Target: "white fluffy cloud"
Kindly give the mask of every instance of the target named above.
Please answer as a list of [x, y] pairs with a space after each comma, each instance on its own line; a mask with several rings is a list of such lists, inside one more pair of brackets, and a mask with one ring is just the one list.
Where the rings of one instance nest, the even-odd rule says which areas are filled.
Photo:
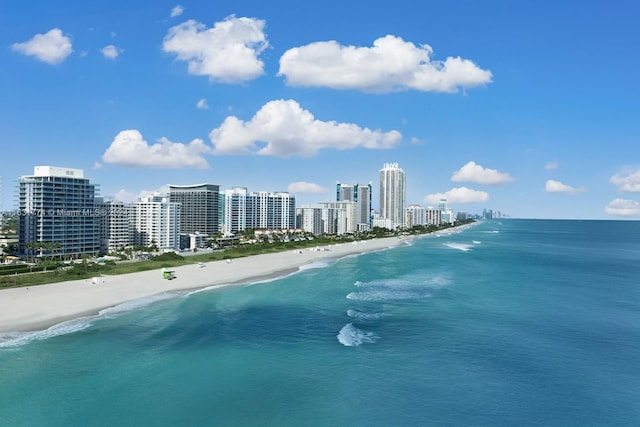
[[500, 172], [494, 169], [484, 168], [473, 161], [470, 161], [452, 175], [451, 180], [453, 182], [471, 182], [486, 185], [499, 186], [513, 181], [515, 179], [507, 173]]
[[614, 199], [609, 203], [605, 209], [605, 213], [609, 215], [625, 217], [640, 217], [640, 202], [634, 200], [618, 199]]
[[163, 137], [157, 143], [149, 145], [138, 130], [124, 130], [117, 135], [103, 155], [102, 160], [107, 163], [130, 167], [175, 169], [180, 168], [207, 168], [208, 164], [202, 155], [213, 152], [211, 148], [200, 139], [196, 139], [187, 144], [172, 142]]
[[113, 45], [109, 45], [104, 47], [101, 51], [104, 57], [108, 59], [116, 59], [123, 51], [123, 49], [121, 49]]
[[584, 192], [586, 189], [582, 187], [573, 187], [565, 184], [559, 181], [553, 180], [548, 180], [545, 185], [545, 192], [555, 193], [578, 194]]
[[117, 201], [130, 203], [138, 201], [141, 198], [158, 195], [161, 196], [167, 195], [169, 192], [169, 187], [166, 185], [164, 185], [159, 188], [154, 190], [143, 190], [136, 194], [136, 193], [129, 191], [125, 189], [121, 189], [112, 197]]
[[615, 175], [610, 178], [611, 183], [617, 186], [617, 191], [625, 193], [633, 193], [640, 192], [640, 170], [630, 171], [632, 172], [620, 173]]
[[294, 182], [288, 185], [288, 192], [292, 193], [307, 194], [320, 194], [327, 193], [329, 190], [323, 187], [318, 184], [301, 181], [297, 182]]
[[172, 8], [170, 15], [171, 19], [172, 18], [182, 15], [182, 14], [184, 11], [184, 7], [180, 5], [176, 5], [176, 6]]
[[168, 30], [163, 42], [163, 48], [165, 52], [176, 54], [177, 59], [188, 62], [188, 70], [190, 74], [208, 76], [211, 81], [227, 83], [241, 82], [251, 80], [263, 74], [263, 63], [258, 57], [263, 50], [269, 46], [263, 28], [266, 23], [262, 20], [251, 18], [230, 16], [223, 21], [215, 23], [213, 28], [208, 28], [203, 24], [193, 20], [189, 20]]
[[433, 49], [428, 45], [417, 46], [393, 35], [388, 35], [374, 41], [372, 47], [343, 46], [335, 41], [317, 42], [287, 50], [280, 59], [279, 75], [285, 76], [287, 84], [294, 86], [318, 86], [339, 89], [355, 89], [364, 91], [381, 93], [414, 89], [427, 92], [456, 92], [461, 88], [468, 88], [492, 83], [492, 73], [479, 67], [469, 60], [458, 57], [449, 57], [443, 61], [432, 60]]
[[57, 65], [63, 61], [73, 52], [71, 39], [67, 36], [65, 36], [59, 28], [55, 28], [44, 34], [37, 34], [31, 39], [25, 42], [12, 44], [12, 49], [25, 55], [33, 56], [42, 61], [53, 65]]
[[308, 157], [315, 155], [319, 149], [331, 148], [339, 150], [353, 149], [360, 147], [370, 149], [386, 149], [397, 145], [401, 139], [401, 134], [394, 130], [387, 132], [360, 127], [351, 123], [338, 123], [334, 121], [322, 121], [315, 119], [312, 113], [303, 109], [295, 100], [275, 100], [267, 103], [248, 121], [243, 121], [234, 116], [227, 117], [220, 127], [212, 130], [209, 136], [215, 148], [215, 152], [221, 154], [254, 154], [281, 157], [299, 156]]
[[447, 203], [459, 204], [470, 203], [485, 202], [489, 200], [489, 193], [472, 189], [463, 186], [461, 187], [454, 188], [444, 193], [436, 193], [425, 196], [424, 203], [429, 204], [437, 204], [442, 198], [446, 198]]
[[197, 108], [200, 109], [208, 109], [209, 107], [207, 102], [205, 98], [201, 99], [197, 102]]

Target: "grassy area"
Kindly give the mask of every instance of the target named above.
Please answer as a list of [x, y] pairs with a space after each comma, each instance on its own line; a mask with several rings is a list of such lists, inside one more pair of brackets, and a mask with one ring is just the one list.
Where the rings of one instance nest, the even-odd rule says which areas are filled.
[[330, 239], [315, 239], [312, 241], [265, 243], [250, 244], [224, 250], [191, 255], [186, 257], [170, 253], [155, 257], [150, 260], [131, 262], [108, 262], [101, 264], [83, 262], [75, 264], [70, 268], [64, 270], [58, 269], [51, 271], [18, 274], [14, 275], [0, 276], [0, 289], [6, 288], [32, 286], [72, 280], [81, 280], [103, 275], [117, 275], [166, 268], [173, 268], [185, 265], [243, 257], [267, 253], [271, 253], [337, 243]]

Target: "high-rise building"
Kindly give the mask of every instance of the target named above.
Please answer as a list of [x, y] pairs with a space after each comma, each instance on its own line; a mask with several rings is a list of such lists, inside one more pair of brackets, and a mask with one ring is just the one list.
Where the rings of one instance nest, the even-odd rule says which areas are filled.
[[247, 228], [254, 229], [280, 230], [295, 229], [295, 197], [287, 192], [250, 192], [248, 200], [247, 221]]
[[200, 233], [208, 235], [213, 235], [219, 233], [219, 186], [212, 184], [199, 184], [195, 185], [169, 185], [169, 198], [172, 203], [181, 203], [180, 221], [181, 219], [180, 232], [186, 234], [191, 234]]
[[296, 225], [295, 197], [287, 192], [249, 192], [243, 187], [235, 187], [225, 192], [225, 232], [233, 233], [247, 229], [260, 230], [281, 230], [294, 229]]
[[322, 208], [305, 206], [306, 207], [296, 208], [296, 228], [306, 231], [315, 235], [322, 235], [324, 231]]
[[30, 252], [34, 255], [41, 255], [42, 251], [34, 252], [31, 243], [45, 243], [53, 245], [51, 251], [59, 256], [76, 258], [84, 254], [99, 254], [101, 241], [99, 218], [96, 207], [96, 198], [97, 186], [84, 177], [84, 170], [51, 166], [35, 166], [33, 175], [23, 176], [19, 179], [18, 192], [20, 214], [19, 219], [19, 248], [22, 253]]
[[178, 249], [180, 242], [180, 229], [181, 207], [179, 203], [170, 202], [169, 197], [153, 196], [142, 198], [134, 205], [134, 240], [136, 245], [145, 246], [153, 246], [154, 244], [160, 249]]
[[247, 211], [247, 204], [248, 192], [246, 187], [235, 187], [225, 191], [224, 214], [224, 225], [223, 229], [225, 233], [235, 233], [246, 229]]
[[134, 227], [135, 223], [134, 218], [135, 210], [133, 204], [112, 200], [104, 202], [102, 206], [105, 239], [103, 243], [103, 246], [107, 252], [115, 252], [134, 245]]
[[[361, 184], [341, 184], [339, 181], [336, 186], [336, 201], [351, 201], [356, 203], [355, 222], [359, 228], [370, 229], [372, 222], [371, 210], [372, 192], [372, 187], [371, 183], [365, 185]], [[364, 228], [360, 226], [364, 224]]]
[[398, 163], [386, 163], [380, 171], [380, 216], [385, 219], [391, 220], [392, 228], [404, 227], [404, 214], [406, 195], [406, 181], [405, 172], [398, 165]]
[[[338, 202], [320, 202], [315, 205], [323, 209], [323, 219], [331, 218], [331, 221], [335, 222], [335, 225], [325, 224], [325, 233], [338, 234], [352, 233], [358, 230], [358, 225], [356, 215], [356, 211], [357, 203], [352, 201], [342, 201]], [[327, 212], [332, 212], [327, 218]]]
[[426, 212], [424, 207], [417, 205], [409, 205], [405, 211], [405, 226], [408, 228], [418, 225], [426, 225]]

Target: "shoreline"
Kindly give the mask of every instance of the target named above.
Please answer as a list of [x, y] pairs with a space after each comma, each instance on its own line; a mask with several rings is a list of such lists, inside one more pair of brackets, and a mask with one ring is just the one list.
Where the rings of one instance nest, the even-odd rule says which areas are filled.
[[169, 292], [184, 291], [196, 291], [215, 286], [223, 287], [237, 286], [280, 278], [300, 271], [301, 267], [326, 259], [338, 260], [346, 256], [359, 254], [403, 246], [407, 239], [396, 237], [388, 237], [333, 245], [237, 258], [230, 261], [213, 261], [205, 263], [203, 267], [196, 265], [187, 265], [174, 268], [176, 279], [170, 280], [163, 279], [161, 269], [110, 276], [106, 275], [100, 276], [96, 285], [91, 278], [35, 286], [0, 290], [0, 334], [41, 331], [66, 321], [99, 314], [103, 310], [125, 303], [140, 300]]

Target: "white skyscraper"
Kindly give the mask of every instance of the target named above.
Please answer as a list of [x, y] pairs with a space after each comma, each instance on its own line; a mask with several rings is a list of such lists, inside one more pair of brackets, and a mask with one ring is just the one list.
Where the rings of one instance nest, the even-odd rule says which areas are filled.
[[134, 230], [135, 244], [143, 246], [151, 246], [154, 242], [159, 249], [175, 249], [179, 248], [180, 238], [180, 217], [181, 207], [179, 203], [170, 202], [168, 197], [154, 196], [142, 198], [134, 205], [134, 217], [135, 221]]
[[391, 220], [392, 226], [396, 228], [404, 226], [406, 191], [406, 181], [405, 172], [399, 167], [397, 163], [386, 163], [380, 171], [380, 214], [382, 218]]

